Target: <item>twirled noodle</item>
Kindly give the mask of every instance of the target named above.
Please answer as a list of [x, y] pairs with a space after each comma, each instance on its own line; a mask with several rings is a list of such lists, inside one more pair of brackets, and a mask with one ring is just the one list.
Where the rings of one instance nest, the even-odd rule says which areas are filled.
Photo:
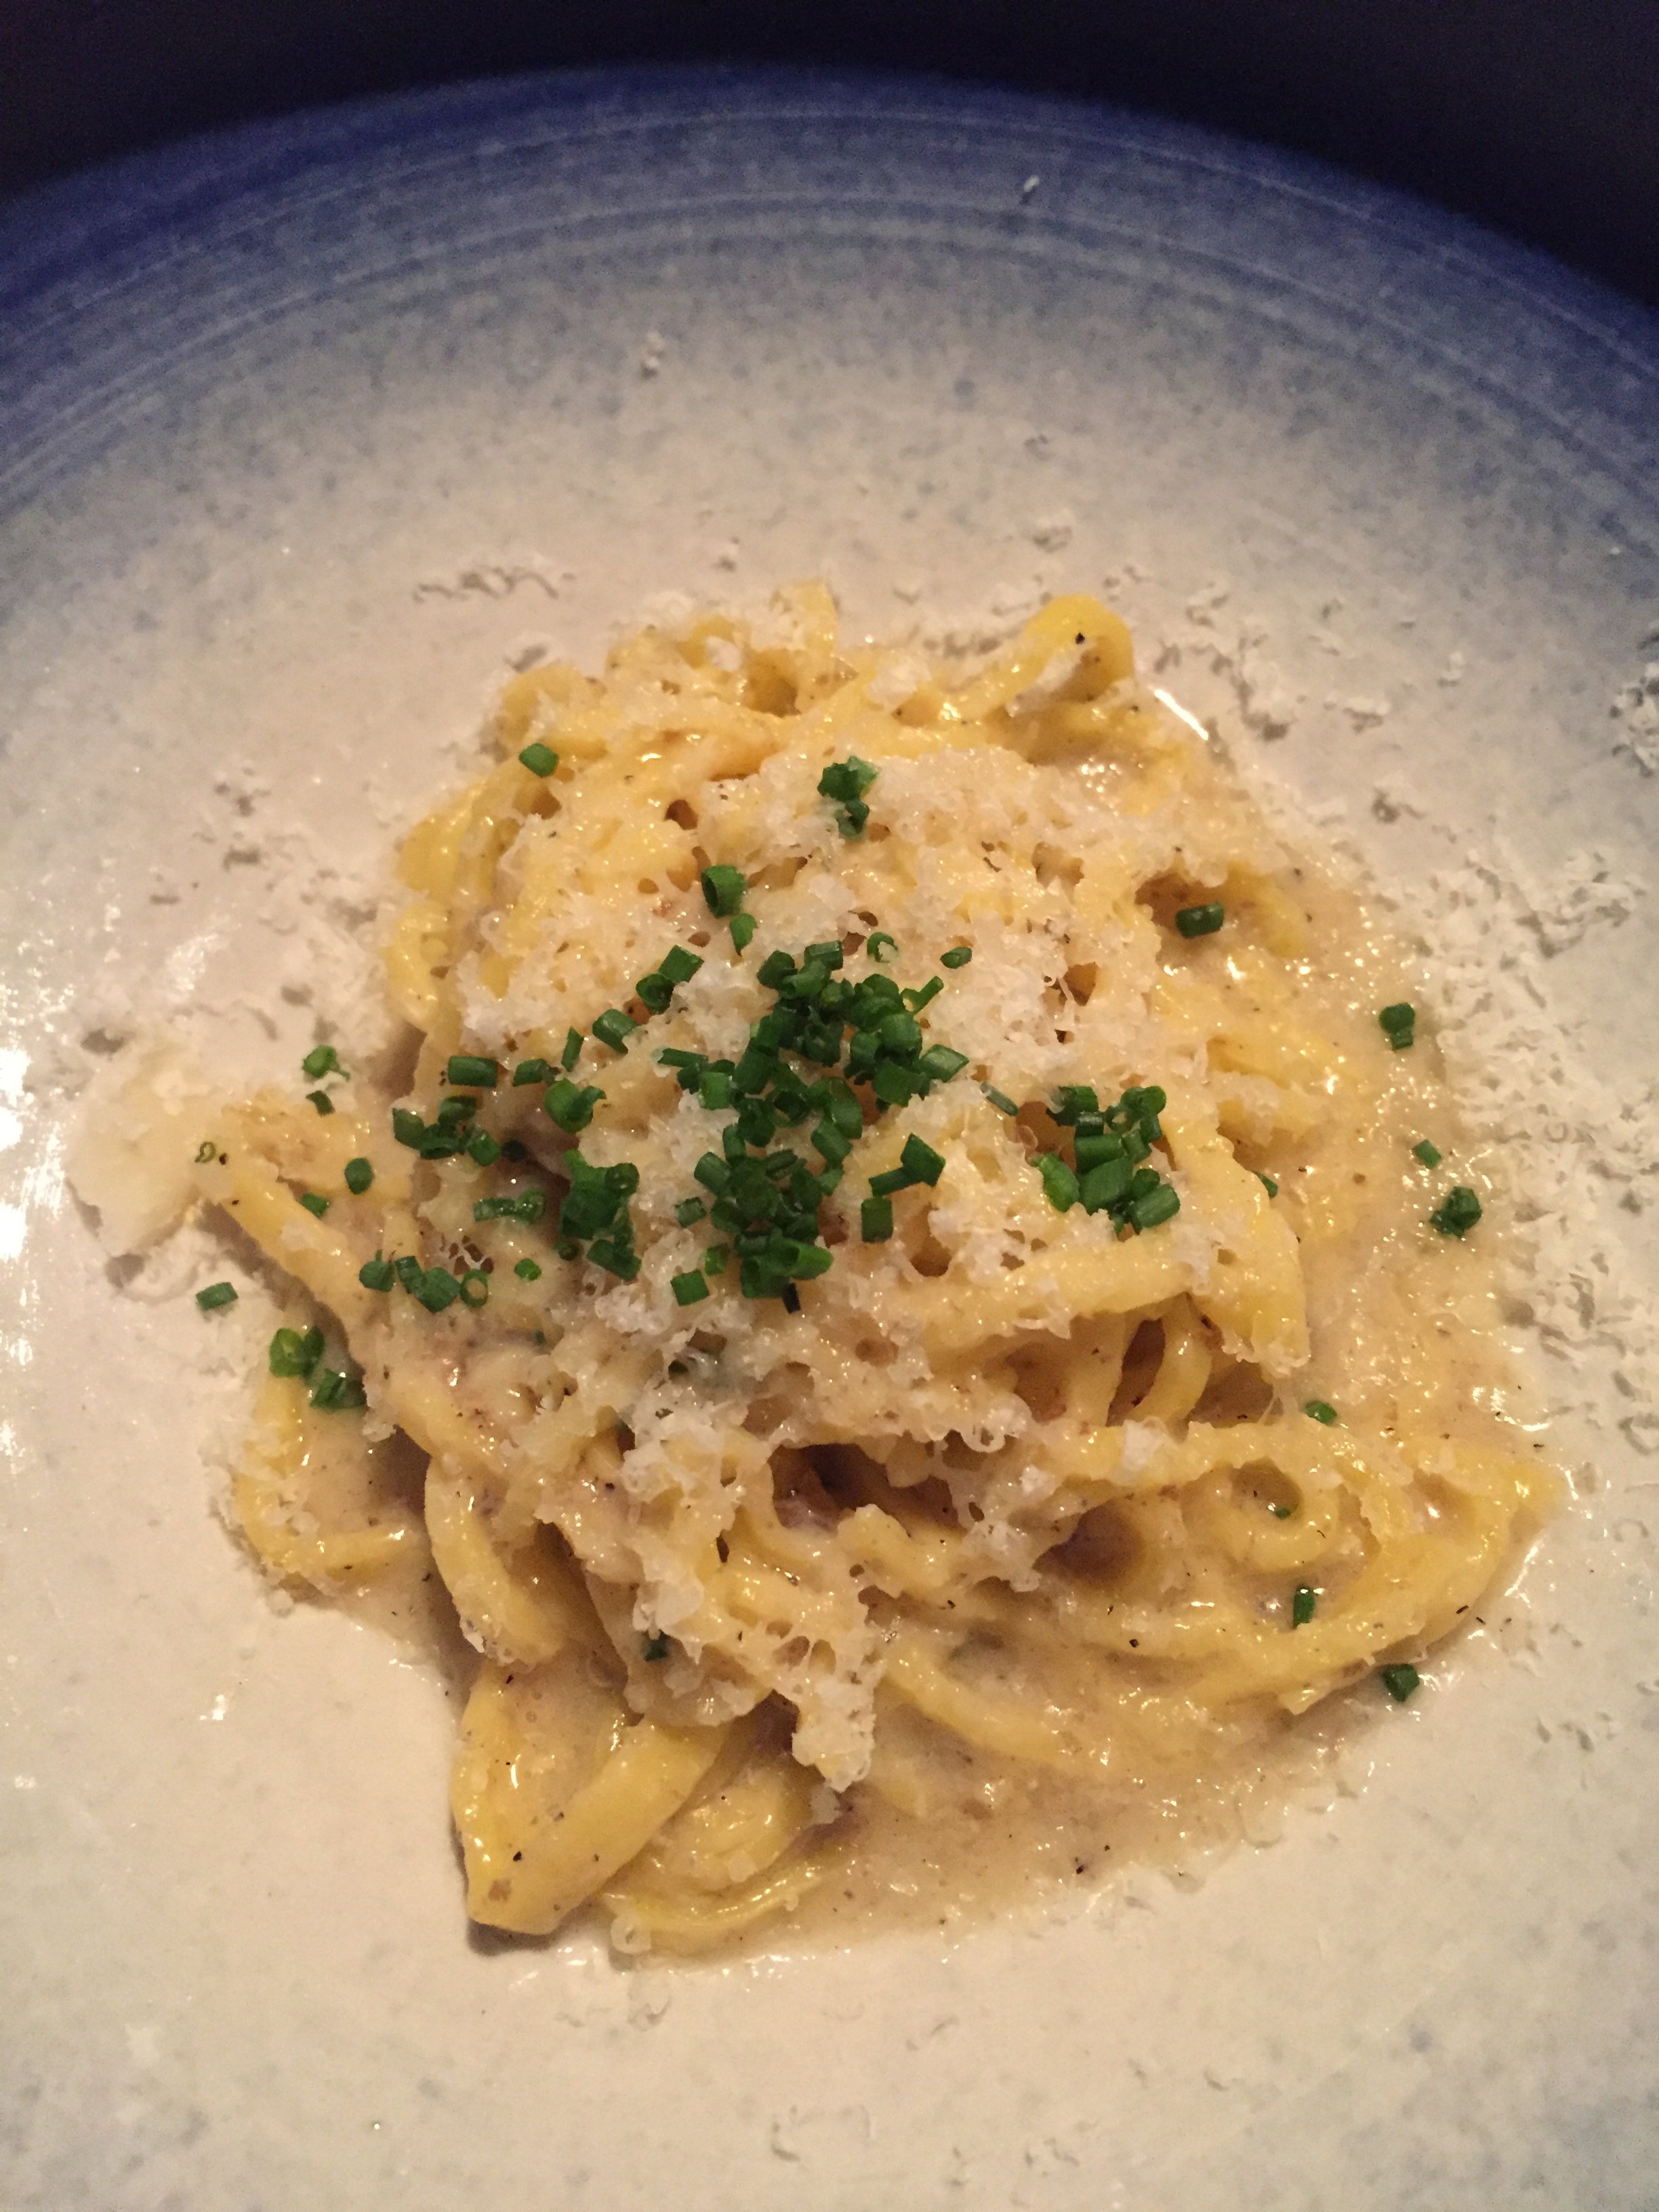
[[[952, 1832], [1042, 1866], [1144, 1835], [1151, 1802], [1190, 1829], [1244, 1784], [1295, 1715], [1382, 1664], [1421, 1658], [1510, 1568], [1554, 1493], [1533, 1444], [1495, 1414], [1489, 1261], [1425, 1218], [1449, 1174], [1484, 1188], [1480, 1161], [1453, 1157], [1437, 1186], [1410, 1146], [1460, 1141], [1431, 1038], [1395, 1051], [1376, 1016], [1409, 978], [1352, 892], [1278, 840], [1212, 750], [1136, 684], [1124, 625], [1091, 599], [1051, 604], [1000, 658], [971, 677], [839, 639], [828, 595], [809, 586], [751, 625], [715, 613], [618, 646], [601, 678], [538, 666], [508, 684], [493, 728], [500, 759], [410, 837], [386, 963], [392, 1000], [420, 1039], [407, 1080], [333, 1079], [330, 1112], [270, 1094], [211, 1114], [195, 1181], [299, 1287], [361, 1371], [369, 1419], [325, 1409], [293, 1374], [268, 1383], [234, 1497], [247, 1538], [274, 1575], [328, 1589], [434, 1567], [480, 1659], [456, 1762], [453, 1802], [475, 1918], [538, 1933], [595, 1899], [626, 1943], [695, 1951], [793, 1912], [813, 1887], [862, 1899], [945, 1866]], [[793, 1276], [749, 1277], [783, 1232], [750, 1221], [718, 1273], [720, 1175], [752, 1156], [794, 1191]], [[1071, 1153], [1112, 1103], [1152, 1206], [1066, 1204]], [[573, 1223], [573, 1135], [591, 1170], [637, 1169], [620, 1249]], [[762, 1016], [792, 1004], [763, 1113], [733, 1140], [744, 1054]], [[395, 1431], [425, 1455], [424, 1498], [382, 1464]], [[811, 1158], [805, 1122], [844, 1093], [853, 1117]], [[720, 870], [735, 871], [754, 941], [736, 943]], [[863, 1024], [866, 1061], [841, 1073], [842, 1030]], [[834, 1050], [810, 1026], [840, 994]], [[880, 1053], [912, 1073], [873, 1091]]]

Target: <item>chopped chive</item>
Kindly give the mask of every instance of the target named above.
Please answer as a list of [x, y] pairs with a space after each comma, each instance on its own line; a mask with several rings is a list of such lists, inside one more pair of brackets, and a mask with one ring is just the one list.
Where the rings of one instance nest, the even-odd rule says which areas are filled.
[[358, 1280], [363, 1287], [373, 1291], [386, 1292], [391, 1290], [396, 1279], [396, 1273], [393, 1264], [377, 1251], [374, 1259], [364, 1263], [358, 1272]]
[[298, 1203], [319, 1219], [329, 1209], [331, 1200], [318, 1193], [300, 1193]]
[[445, 1079], [448, 1085], [459, 1088], [493, 1089], [498, 1085], [501, 1072], [499, 1063], [492, 1058], [472, 1054], [456, 1054], [450, 1057], [447, 1062]]
[[394, 1261], [394, 1271], [398, 1279], [406, 1291], [412, 1295], [417, 1294], [426, 1272], [414, 1255], [403, 1255]]
[[465, 1150], [467, 1139], [465, 1133], [458, 1127], [434, 1125], [425, 1130], [418, 1147], [420, 1157], [428, 1159], [454, 1158]]
[[740, 911], [733, 915], [730, 922], [730, 933], [734, 950], [740, 955], [746, 950], [755, 933], [757, 925], [756, 917], [750, 913]]
[[693, 1197], [682, 1201], [675, 1207], [675, 1218], [679, 1226], [688, 1228], [706, 1217], [707, 1206], [702, 1200]]
[[460, 1296], [463, 1303], [474, 1310], [483, 1307], [488, 1300], [489, 1285], [489, 1278], [481, 1269], [470, 1269], [460, 1278]]
[[1305, 1401], [1303, 1410], [1307, 1416], [1322, 1424], [1328, 1425], [1338, 1424], [1339, 1417], [1334, 1407], [1328, 1402], [1316, 1400]]
[[849, 755], [844, 762], [830, 763], [823, 770], [817, 787], [819, 795], [849, 805], [860, 801], [876, 779], [878, 772], [874, 766], [854, 755]]
[[207, 1138], [199, 1145], [194, 1157], [196, 1164], [206, 1164], [215, 1158], [216, 1147], [214, 1140]]
[[1034, 1160], [1050, 1204], [1057, 1211], [1064, 1212], [1078, 1202], [1080, 1194], [1079, 1179], [1071, 1167], [1055, 1154], [1042, 1152], [1036, 1155]]
[[966, 945], [958, 945], [947, 951], [940, 956], [940, 965], [947, 969], [955, 969], [969, 964], [974, 957], [972, 948]]
[[545, 1091], [541, 1103], [549, 1118], [568, 1134], [576, 1134], [591, 1122], [594, 1106], [606, 1096], [599, 1087], [592, 1085], [578, 1088], [568, 1077], [561, 1076]]
[[374, 1180], [374, 1170], [372, 1163], [365, 1158], [359, 1156], [347, 1161], [343, 1171], [343, 1179], [349, 1191], [355, 1195], [361, 1195], [369, 1188]]
[[1377, 1018], [1379, 1025], [1388, 1037], [1391, 1048], [1397, 1051], [1410, 1048], [1414, 1042], [1415, 1008], [1408, 1002], [1398, 1002], [1380, 1009]]
[[196, 1303], [202, 1310], [210, 1311], [223, 1307], [236, 1301], [239, 1294], [234, 1285], [228, 1281], [221, 1281], [207, 1286], [196, 1293]]
[[338, 1371], [325, 1369], [315, 1377], [310, 1400], [312, 1405], [324, 1410], [353, 1410], [366, 1407], [367, 1401], [361, 1379]]
[[718, 918], [729, 918], [738, 914], [747, 886], [746, 879], [739, 870], [729, 865], [719, 864], [702, 871], [700, 881], [705, 902], [710, 912]]
[[1269, 1504], [1268, 1510], [1275, 1517], [1282, 1519], [1291, 1518], [1294, 1509], [1289, 1504], [1274, 1503]]
[[733, 1078], [731, 1073], [721, 1070], [711, 1070], [702, 1078], [698, 1088], [699, 1101], [705, 1109], [717, 1111], [731, 1108], [734, 1097]]
[[633, 1249], [615, 1237], [594, 1238], [588, 1247], [588, 1257], [592, 1261], [623, 1281], [632, 1281], [638, 1276], [641, 1262]]
[[514, 1268], [514, 1275], [524, 1281], [531, 1282], [539, 1279], [543, 1272], [539, 1265], [532, 1259], [526, 1257], [516, 1262]]
[[1432, 1169], [1439, 1164], [1443, 1158], [1442, 1152], [1427, 1139], [1420, 1141], [1412, 1148], [1413, 1156], [1425, 1168]]
[[306, 1054], [301, 1063], [302, 1072], [306, 1076], [314, 1081], [329, 1073], [344, 1074], [335, 1046], [325, 1044], [314, 1048]]
[[1090, 1170], [1109, 1162], [1122, 1162], [1127, 1168], [1130, 1164], [1122, 1142], [1118, 1136], [1105, 1131], [1085, 1134], [1080, 1125], [1074, 1142], [1073, 1160], [1079, 1176], [1084, 1177]]
[[862, 1133], [864, 1124], [862, 1109], [855, 1097], [844, 1085], [832, 1084], [823, 1086], [828, 1094], [825, 1111], [829, 1119], [848, 1137], [855, 1138]]
[[896, 1061], [883, 1061], [876, 1069], [871, 1081], [872, 1092], [884, 1105], [903, 1106], [915, 1093], [918, 1085], [908, 1069]]
[[872, 1196], [862, 1201], [860, 1207], [860, 1234], [863, 1243], [886, 1242], [893, 1235], [894, 1214], [891, 1199], [885, 1196]]
[[648, 1663], [657, 1663], [665, 1660], [669, 1656], [670, 1646], [669, 1638], [659, 1632], [644, 1641], [641, 1650], [642, 1659]]
[[921, 1054], [917, 1063], [919, 1071], [933, 1081], [947, 1081], [952, 1079], [968, 1065], [968, 1055], [942, 1044], [931, 1046]]
[[419, 1303], [434, 1314], [443, 1310], [461, 1297], [461, 1283], [451, 1272], [441, 1266], [424, 1270], [422, 1280], [414, 1293]]
[[1297, 1585], [1293, 1592], [1291, 1607], [1291, 1626], [1296, 1628], [1307, 1625], [1314, 1617], [1317, 1595], [1314, 1587], [1304, 1583]]
[[[865, 948], [870, 958], [879, 963], [886, 961], [890, 957], [896, 958], [899, 949], [896, 939], [888, 933], [878, 930], [868, 939]], [[886, 953], [883, 951], [882, 947], [890, 948]]]
[[701, 1157], [693, 1170], [694, 1178], [718, 1197], [723, 1196], [728, 1188], [731, 1173], [729, 1164], [719, 1155], [709, 1151]]
[[987, 1084], [981, 1084], [981, 1093], [990, 1103], [1000, 1111], [1011, 1117], [1018, 1116], [1019, 1109], [1016, 1102], [1000, 1091]]
[[456, 1132], [476, 1117], [479, 1102], [476, 1097], [466, 1096], [453, 1096], [443, 1099], [439, 1106], [434, 1126], [440, 1130], [447, 1133]]
[[473, 1207], [473, 1219], [477, 1222], [503, 1218], [532, 1223], [540, 1219], [545, 1209], [546, 1194], [538, 1187], [532, 1187], [513, 1195], [485, 1198], [476, 1201]]
[[710, 1295], [708, 1284], [702, 1271], [693, 1269], [671, 1278], [671, 1288], [678, 1304], [683, 1308], [701, 1302]]
[[702, 957], [683, 946], [677, 945], [671, 948], [659, 965], [659, 972], [672, 985], [677, 986], [691, 979], [704, 963]]
[[901, 1164], [909, 1174], [913, 1181], [930, 1186], [937, 1185], [945, 1163], [944, 1157], [919, 1137], [912, 1134], [906, 1140], [901, 1154]]
[[673, 986], [665, 976], [659, 972], [652, 972], [635, 980], [635, 994], [651, 1013], [659, 1014], [665, 1011], [672, 997]]
[[408, 1109], [396, 1108], [392, 1114], [393, 1133], [398, 1142], [410, 1148], [419, 1150], [427, 1134], [426, 1124], [418, 1114]]
[[301, 1332], [288, 1328], [279, 1328], [271, 1339], [268, 1352], [270, 1371], [276, 1376], [307, 1377], [321, 1358], [325, 1342], [322, 1329], [313, 1327]]
[[583, 1048], [584, 1040], [580, 1031], [573, 1026], [568, 1030], [561, 1054], [561, 1065], [565, 1073], [569, 1073], [576, 1066]]
[[718, 1275], [725, 1271], [730, 1254], [730, 1248], [724, 1244], [716, 1244], [707, 1249], [702, 1255], [702, 1268], [707, 1274]]
[[1265, 1173], [1257, 1170], [1259, 1178], [1271, 1200], [1279, 1194], [1279, 1184], [1274, 1178]]
[[1225, 906], [1218, 901], [1195, 905], [1178, 910], [1174, 916], [1176, 928], [1183, 937], [1189, 939], [1217, 932], [1223, 927], [1225, 918]]
[[619, 1054], [626, 1051], [629, 1040], [639, 1027], [623, 1010], [614, 1008], [605, 1011], [592, 1024], [592, 1034]]
[[502, 1146], [488, 1130], [478, 1129], [468, 1139], [465, 1148], [467, 1155], [478, 1165], [486, 1167], [495, 1164], [501, 1157]]
[[1432, 1212], [1429, 1218], [1431, 1225], [1443, 1236], [1461, 1237], [1482, 1218], [1481, 1201], [1473, 1190], [1464, 1186], [1454, 1186], [1440, 1206]]
[[[1091, 1214], [1127, 1199], [1141, 1195], [1133, 1191], [1134, 1171], [1129, 1161], [1121, 1155], [1092, 1162], [1085, 1158], [1079, 1159], [1079, 1193], [1084, 1206]], [[1078, 1146], [1079, 1153], [1086, 1147]], [[1103, 1138], [1103, 1142], [1115, 1141]]]
[[1099, 1109], [1097, 1094], [1092, 1087], [1085, 1085], [1066, 1085], [1061, 1088], [1050, 1103], [1049, 1109], [1052, 1118], [1061, 1126], [1076, 1125], [1083, 1115], [1097, 1114]]
[[1137, 1231], [1146, 1231], [1172, 1218], [1180, 1210], [1179, 1196], [1171, 1185], [1160, 1181], [1156, 1188], [1133, 1200], [1128, 1210], [1128, 1218]]
[[935, 975], [923, 987], [902, 990], [901, 995], [902, 1003], [909, 1013], [914, 1015], [923, 1010], [944, 988], [943, 979]]
[[319, 1089], [306, 1094], [307, 1102], [311, 1103], [319, 1116], [332, 1115], [336, 1110], [333, 1100], [327, 1093]]
[[827, 1117], [817, 1125], [812, 1133], [811, 1143], [829, 1166], [838, 1166], [844, 1163], [851, 1148], [850, 1139]]
[[[521, 1061], [515, 1066], [512, 1080], [513, 1087], [526, 1087], [550, 1081], [553, 1072], [551, 1066], [544, 1058], [532, 1057]], [[580, 1035], [573, 1030], [571, 1035]]]
[[1380, 1679], [1387, 1692], [1395, 1702], [1404, 1703], [1420, 1687], [1421, 1677], [1417, 1667], [1408, 1663], [1399, 1663], [1381, 1668], [1378, 1671]]
[[877, 1197], [886, 1197], [911, 1187], [913, 1179], [905, 1169], [902, 1166], [872, 1177], [871, 1190]]
[[532, 742], [520, 751], [517, 757], [520, 762], [535, 775], [544, 778], [552, 775], [558, 765], [559, 756], [543, 743]]

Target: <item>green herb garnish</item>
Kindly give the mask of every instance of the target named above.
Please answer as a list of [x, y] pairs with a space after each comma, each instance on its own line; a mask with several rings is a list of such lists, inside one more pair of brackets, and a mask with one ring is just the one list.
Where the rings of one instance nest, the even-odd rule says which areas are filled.
[[367, 1405], [366, 1395], [360, 1378], [338, 1371], [324, 1368], [315, 1377], [309, 1399], [313, 1406], [330, 1411], [360, 1409]]
[[1174, 916], [1175, 927], [1183, 938], [1191, 939], [1221, 930], [1225, 920], [1225, 909], [1223, 902], [1212, 902], [1195, 905], [1178, 910]]
[[498, 1062], [492, 1058], [471, 1054], [454, 1054], [447, 1061], [445, 1081], [456, 1088], [493, 1089], [498, 1085], [501, 1070]]
[[1441, 1204], [1429, 1217], [1431, 1224], [1443, 1236], [1461, 1237], [1482, 1218], [1481, 1202], [1473, 1189], [1464, 1186], [1454, 1186]]
[[700, 881], [705, 902], [711, 914], [719, 918], [726, 919], [738, 914], [747, 886], [746, 879], [739, 870], [729, 865], [718, 864], [702, 871]]
[[1414, 1042], [1415, 1009], [1409, 1002], [1398, 1002], [1380, 1009], [1377, 1018], [1380, 1026], [1387, 1036], [1392, 1049], [1398, 1051], [1410, 1048]]
[[278, 1328], [270, 1340], [268, 1352], [269, 1370], [273, 1376], [286, 1377], [307, 1377], [321, 1357], [325, 1342], [322, 1329], [313, 1327], [302, 1332], [289, 1328]]

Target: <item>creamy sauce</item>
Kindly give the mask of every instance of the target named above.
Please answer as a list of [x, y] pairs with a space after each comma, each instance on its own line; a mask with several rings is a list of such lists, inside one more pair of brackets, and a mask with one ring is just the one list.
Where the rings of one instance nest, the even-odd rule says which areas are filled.
[[[720, 617], [620, 647], [602, 681], [556, 667], [518, 678], [500, 713], [501, 763], [410, 838], [388, 976], [420, 1049], [394, 1080], [356, 1079], [325, 1115], [273, 1093], [234, 1105], [185, 1085], [167, 1112], [130, 1097], [117, 1135], [243, 1228], [310, 1297], [293, 1315], [360, 1366], [371, 1418], [317, 1409], [297, 1376], [267, 1380], [235, 1497], [245, 1532], [273, 1574], [326, 1593], [471, 1682], [453, 1787], [475, 1917], [544, 1933], [597, 1894], [623, 1948], [817, 1943], [896, 1921], [950, 1923], [1137, 1863], [1179, 1867], [1272, 1825], [1320, 1771], [1346, 1711], [1376, 1715], [1512, 1571], [1554, 1496], [1533, 1406], [1502, 1352], [1504, 1179], [1468, 1142], [1429, 1024], [1398, 1050], [1380, 1012], [1421, 1001], [1421, 974], [1364, 894], [1279, 841], [1209, 747], [1133, 684], [1127, 632], [1093, 601], [1056, 602], [994, 665], [963, 683], [837, 644], [827, 597], [803, 591], [763, 639]], [[793, 1002], [785, 976], [827, 947], [839, 1007], [828, 1047], [796, 1021], [764, 1129], [734, 1147], [736, 1103], [672, 1077], [672, 1054], [728, 1069]], [[704, 1256], [721, 1228], [708, 1159], [795, 1176], [788, 1298]], [[629, 1179], [621, 1254], [568, 1213], [578, 1170]], [[483, 1152], [419, 1149], [459, 1085], [455, 1053], [502, 1068], [461, 1113]], [[1115, 1185], [1078, 1204], [1085, 1137], [1152, 1207], [1143, 1222]], [[708, 868], [734, 876], [759, 934], [728, 947]], [[1430, 1218], [1455, 1186], [1479, 1218], [1440, 1231]], [[877, 806], [837, 824], [853, 763]], [[842, 1030], [902, 1077], [887, 1097]], [[891, 1234], [865, 1224], [885, 1178]]]

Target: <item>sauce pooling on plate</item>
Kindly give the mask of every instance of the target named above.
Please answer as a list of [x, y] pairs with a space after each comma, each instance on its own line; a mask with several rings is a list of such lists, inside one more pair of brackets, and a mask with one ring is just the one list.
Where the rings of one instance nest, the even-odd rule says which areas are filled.
[[494, 721], [500, 759], [407, 841], [386, 981], [417, 1044], [395, 1082], [374, 1080], [343, 1035], [315, 1049], [292, 1093], [203, 1107], [190, 1178], [293, 1282], [234, 1495], [243, 1531], [273, 1576], [462, 1631], [477, 1654], [453, 1779], [472, 1917], [536, 1935], [593, 1903], [623, 1948], [696, 1952], [793, 1925], [955, 1910], [1238, 1832], [1319, 1741], [1314, 1708], [1352, 1684], [1404, 1703], [1429, 1655], [1514, 1563], [1557, 1486], [1516, 1421], [1495, 1330], [1491, 1188], [1465, 1142], [1404, 953], [1331, 867], [1284, 844], [1198, 732], [1138, 684], [1124, 624], [1090, 599], [1049, 604], [1001, 657], [969, 676], [840, 640], [827, 592], [805, 587], [754, 624], [715, 613], [618, 646], [600, 678], [550, 665], [512, 681]]

